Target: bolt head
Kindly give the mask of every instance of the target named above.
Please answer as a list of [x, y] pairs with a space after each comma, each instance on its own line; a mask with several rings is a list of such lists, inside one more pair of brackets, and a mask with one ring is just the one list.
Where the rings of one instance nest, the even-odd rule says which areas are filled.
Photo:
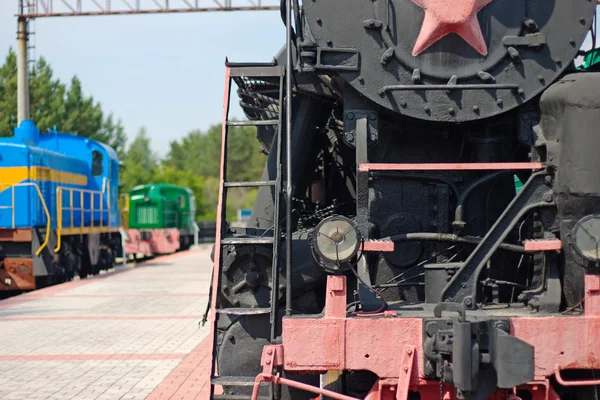
[[268, 365], [272, 364], [271, 363], [271, 361], [270, 360], [266, 360], [265, 364]]
[[464, 301], [465, 305], [470, 306], [472, 306], [473, 303], [471, 298], [466, 298]]
[[412, 349], [408, 349], [407, 352], [408, 355], [411, 355], [412, 353]]
[[272, 355], [273, 353], [272, 349], [268, 349], [267, 351], [267, 355]]
[[406, 373], [408, 371], [408, 367], [406, 366], [404, 366], [403, 369]]

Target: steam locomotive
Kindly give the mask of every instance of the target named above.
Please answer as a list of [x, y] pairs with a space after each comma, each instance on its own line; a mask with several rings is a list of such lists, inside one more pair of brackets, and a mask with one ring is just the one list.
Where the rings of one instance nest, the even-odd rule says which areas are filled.
[[[590, 399], [598, 397], [600, 357], [600, 211], [600, 95], [600, 73], [577, 70], [574, 62], [595, 18], [595, 0], [397, 0], [295, 1], [281, 1], [290, 40], [270, 67], [281, 67], [290, 81], [287, 92], [281, 85], [283, 81], [261, 72], [268, 65], [228, 64], [228, 76], [237, 83], [240, 102], [251, 122], [279, 120], [279, 124], [257, 123], [258, 139], [269, 154], [262, 180], [276, 183], [261, 185], [247, 230], [230, 229], [224, 220], [216, 247], [212, 298], [214, 343], [211, 398], [368, 399]], [[228, 187], [223, 166], [223, 194]], [[516, 192], [515, 177], [524, 185]], [[272, 237], [271, 245], [257, 238]]]

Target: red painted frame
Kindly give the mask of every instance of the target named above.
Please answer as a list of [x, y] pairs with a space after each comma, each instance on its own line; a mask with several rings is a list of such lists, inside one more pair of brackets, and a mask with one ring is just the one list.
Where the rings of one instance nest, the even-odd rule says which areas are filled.
[[[253, 399], [257, 397], [259, 384], [266, 381], [282, 384], [340, 400], [350, 400], [350, 397], [282, 378], [273, 372], [276, 365], [290, 372], [323, 373], [329, 370], [368, 370], [378, 375], [379, 379], [368, 395], [366, 400], [406, 400], [409, 390], [419, 392], [423, 400], [436, 400], [440, 398], [439, 382], [425, 379], [423, 369], [422, 320], [418, 318], [400, 318], [392, 312], [364, 318], [346, 316], [346, 278], [342, 276], [329, 276], [327, 282], [327, 294], [324, 316], [311, 318], [283, 318], [282, 345], [266, 346], [262, 357], [263, 373], [257, 377]], [[499, 390], [491, 396], [490, 400], [517, 400], [516, 390], [528, 390], [534, 400], [559, 400], [558, 396], [549, 384], [549, 379], [553, 376], [564, 386], [577, 386], [598, 385], [600, 381], [565, 381], [559, 372], [566, 369], [600, 369], [600, 341], [596, 340], [596, 333], [600, 331], [600, 276], [587, 275], [585, 279], [585, 314], [581, 316], [524, 317], [511, 319], [511, 333], [535, 346], [535, 380], [512, 391]], [[455, 400], [453, 387], [445, 386], [444, 399]], [[276, 355], [265, 356], [270, 351]]]
[[364, 164], [360, 164], [359, 171], [363, 172], [376, 171], [423, 171], [446, 170], [538, 170], [543, 169], [543, 164], [538, 162], [506, 162], [504, 163], [422, 163], [418, 164], [402, 163], [388, 164], [384, 163]]

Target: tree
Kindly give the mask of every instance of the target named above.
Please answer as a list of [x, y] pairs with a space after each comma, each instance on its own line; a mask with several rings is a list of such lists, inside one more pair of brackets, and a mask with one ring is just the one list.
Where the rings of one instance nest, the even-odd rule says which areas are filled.
[[123, 167], [121, 173], [122, 192], [127, 194], [135, 185], [145, 184], [155, 182], [155, 177], [158, 172], [158, 157], [151, 151], [150, 140], [147, 136], [145, 128], [142, 127], [130, 145], [123, 159]]
[[107, 144], [115, 150], [122, 161], [125, 156], [125, 149], [127, 138], [124, 128], [120, 119], [115, 123], [113, 114], [111, 112], [103, 122], [100, 130], [94, 135], [94, 139]]
[[[198, 215], [200, 219], [215, 220], [218, 197], [220, 174], [222, 125], [213, 125], [205, 132], [198, 130], [193, 131], [179, 141], [173, 141], [170, 145], [170, 150], [164, 162], [165, 166], [191, 172], [195, 175], [204, 177], [204, 186], [203, 196], [208, 207], [206, 214]], [[259, 152], [259, 146], [256, 140], [256, 130], [252, 127], [236, 127], [229, 130], [228, 138], [229, 142], [227, 181], [251, 181], [260, 179], [266, 160], [265, 156]], [[228, 218], [234, 218], [239, 208], [251, 208], [257, 193], [257, 189], [243, 188], [228, 189], [227, 214]]]
[[207, 214], [212, 216], [211, 204], [207, 204], [204, 194], [205, 190], [205, 181], [203, 177], [195, 175], [191, 171], [187, 171], [163, 165], [159, 172], [156, 176], [154, 182], [167, 183], [188, 188], [194, 193], [196, 204], [196, 216], [199, 217], [207, 215]]
[[16, 55], [12, 49], [8, 53], [4, 65], [0, 66], [0, 137], [12, 136], [12, 131], [17, 122], [17, 64]]

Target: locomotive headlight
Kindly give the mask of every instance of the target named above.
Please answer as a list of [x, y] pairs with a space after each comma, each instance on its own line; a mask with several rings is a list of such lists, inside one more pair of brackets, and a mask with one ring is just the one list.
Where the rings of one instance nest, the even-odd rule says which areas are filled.
[[355, 222], [348, 218], [343, 216], [332, 216], [326, 218], [320, 222], [312, 233], [310, 240], [316, 260], [327, 270], [334, 272], [345, 270], [349, 267], [348, 263], [352, 261], [357, 254], [359, 250], [361, 242], [361, 236]]
[[574, 247], [578, 254], [585, 259], [594, 262], [600, 261], [600, 214], [593, 214], [585, 217], [578, 221], [571, 233], [571, 240]]

